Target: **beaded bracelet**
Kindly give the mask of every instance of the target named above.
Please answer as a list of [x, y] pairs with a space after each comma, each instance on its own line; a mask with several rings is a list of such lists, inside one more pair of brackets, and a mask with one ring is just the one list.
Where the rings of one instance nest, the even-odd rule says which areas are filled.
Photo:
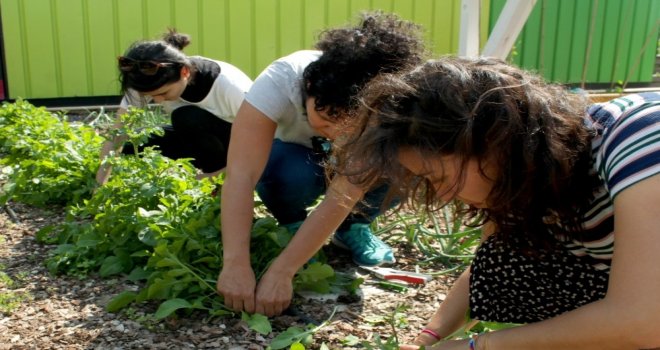
[[428, 334], [433, 337], [437, 340], [441, 340], [441, 337], [435, 332], [434, 331], [427, 328], [424, 329], [420, 332]]

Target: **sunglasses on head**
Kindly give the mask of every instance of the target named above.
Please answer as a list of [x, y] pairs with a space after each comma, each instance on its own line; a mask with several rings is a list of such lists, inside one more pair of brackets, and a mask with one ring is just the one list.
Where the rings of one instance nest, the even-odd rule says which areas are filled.
[[118, 63], [119, 69], [123, 72], [130, 72], [137, 68], [142, 74], [149, 76], [155, 75], [161, 67], [166, 67], [178, 64], [177, 63], [169, 62], [161, 62], [146, 60], [136, 60], [122, 56], [118, 56]]

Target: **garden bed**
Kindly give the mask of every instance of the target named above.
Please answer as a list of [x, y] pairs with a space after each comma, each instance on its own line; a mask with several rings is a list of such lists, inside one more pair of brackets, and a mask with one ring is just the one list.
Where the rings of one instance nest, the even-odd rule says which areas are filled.
[[[388, 318], [394, 319], [401, 342], [410, 341], [438, 306], [453, 278], [448, 276], [439, 276], [421, 288], [410, 288], [404, 293], [377, 288], [369, 275], [361, 286], [358, 298], [341, 298], [335, 301], [308, 300], [298, 296], [294, 299], [296, 313], [271, 318], [273, 333], [263, 336], [250, 329], [239, 317], [208, 318], [203, 314], [180, 315], [157, 322], [151, 317], [157, 305], [148, 303], [130, 307], [115, 314], [104, 311], [106, 303], [119, 292], [136, 287], [122, 277], [102, 279], [95, 275], [76, 277], [51, 275], [43, 264], [45, 258], [55, 246], [45, 245], [36, 241], [35, 234], [40, 228], [63, 220], [64, 209], [56, 207], [41, 209], [12, 203], [18, 224], [4, 210], [0, 215], [0, 264], [5, 275], [0, 285], [3, 306], [12, 306], [7, 310], [3, 310], [0, 320], [0, 349], [265, 349], [274, 337], [291, 326], [304, 327], [310, 321], [328, 322], [313, 335], [313, 343], [307, 349], [319, 349], [324, 342], [329, 349], [347, 349], [360, 348], [359, 341], [373, 341], [375, 336], [385, 339], [393, 334]], [[423, 258], [420, 253], [396, 242], [392, 242], [398, 258], [397, 268], [413, 269], [416, 261]], [[350, 260], [345, 252], [326, 246], [330, 265], [337, 271], [356, 273], [356, 266], [345, 262]], [[396, 305], [408, 305], [411, 309], [399, 315], [393, 315]]]

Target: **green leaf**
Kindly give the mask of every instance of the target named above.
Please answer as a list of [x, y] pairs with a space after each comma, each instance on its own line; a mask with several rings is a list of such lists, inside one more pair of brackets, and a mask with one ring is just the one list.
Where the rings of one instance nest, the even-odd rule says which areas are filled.
[[102, 236], [95, 232], [87, 232], [79, 236], [77, 243], [76, 241], [76, 246], [81, 247], [95, 247], [101, 243], [102, 241]]
[[189, 273], [190, 272], [186, 269], [182, 268], [177, 268], [179, 269], [173, 269], [166, 272], [166, 275], [172, 277], [178, 277]]
[[146, 270], [142, 267], [135, 267], [126, 278], [130, 281], [134, 281], [145, 280], [152, 274], [152, 271]]
[[335, 274], [334, 270], [329, 265], [317, 262], [310, 264], [296, 275], [296, 279], [294, 281], [296, 290], [311, 290], [320, 293], [327, 293], [330, 289], [330, 284], [328, 279], [334, 276]]
[[276, 350], [285, 348], [299, 341], [307, 332], [302, 329], [298, 327], [289, 327], [286, 331], [281, 333], [276, 337], [273, 340], [270, 345], [271, 349]]
[[116, 256], [110, 256], [105, 258], [98, 273], [103, 277], [106, 277], [112, 275], [121, 273], [123, 271], [124, 267], [120, 258]]
[[118, 311], [134, 301], [137, 295], [137, 293], [130, 291], [125, 291], [115, 296], [115, 297], [110, 300], [106, 306], [106, 311], [113, 313]]
[[156, 267], [162, 268], [163, 267], [169, 267], [176, 266], [180, 266], [179, 262], [173, 259], [169, 258], [163, 258], [156, 263]]
[[342, 340], [341, 341], [342, 344], [348, 346], [354, 346], [359, 344], [360, 343], [360, 339], [354, 335], [348, 335]]
[[309, 266], [297, 274], [306, 281], [314, 281], [323, 280], [331, 277], [335, 275], [335, 273], [331, 266], [319, 262], [315, 262], [308, 265]]
[[137, 237], [140, 241], [149, 246], [155, 246], [157, 242], [156, 235], [154, 234], [154, 230], [150, 227], [144, 227], [138, 232]]
[[247, 322], [248, 326], [253, 330], [263, 335], [269, 334], [272, 330], [271, 325], [267, 317], [261, 314], [253, 314], [251, 317], [247, 312], [242, 312], [242, 320]]
[[206, 256], [202, 258], [196, 260], [191, 263], [193, 265], [197, 265], [203, 263], [216, 263], [218, 259], [219, 258], [217, 258], [213, 256]]
[[155, 278], [148, 287], [147, 297], [150, 299], [166, 299], [171, 296], [172, 286], [174, 284], [174, 280], [168, 276], [164, 278]]
[[[162, 215], [162, 211], [156, 210], [152, 210], [148, 211], [141, 207], [139, 207], [138, 210], [138, 216], [145, 218], [148, 218], [157, 215]], [[147, 184], [150, 186], [151, 186], [151, 184]]]
[[290, 348], [290, 350], [305, 350], [305, 346], [299, 342], [295, 342], [297, 343], [292, 344]]
[[50, 235], [55, 229], [55, 225], [48, 225], [37, 231], [35, 236], [37, 240], [38, 241], [43, 243], [50, 244], [56, 243], [56, 240], [52, 237]]
[[155, 319], [162, 319], [170, 315], [177, 310], [182, 309], [191, 309], [192, 305], [187, 301], [179, 298], [174, 298], [176, 299], [171, 299], [166, 301], [161, 304], [155, 314]]

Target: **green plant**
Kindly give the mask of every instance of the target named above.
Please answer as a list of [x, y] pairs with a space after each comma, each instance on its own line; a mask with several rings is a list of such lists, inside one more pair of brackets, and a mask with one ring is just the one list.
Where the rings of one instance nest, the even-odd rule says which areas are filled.
[[403, 304], [399, 304], [387, 315], [378, 319], [371, 319], [373, 321], [386, 323], [391, 329], [392, 335], [383, 341], [379, 334], [375, 334], [372, 342], [362, 340], [361, 345], [368, 350], [378, 349], [383, 350], [398, 350], [400, 345], [398, 335], [398, 330], [401, 328], [407, 327], [408, 323], [404, 313], [409, 310], [409, 306]]
[[[64, 273], [82, 276], [96, 272], [102, 277], [123, 275], [138, 286], [138, 290], [121, 292], [107, 306], [108, 311], [116, 312], [134, 303], [153, 301], [161, 303], [154, 315], [155, 319], [162, 319], [180, 311], [204, 310], [212, 316], [229, 314], [215, 288], [217, 275], [222, 266], [222, 249], [219, 234], [219, 196], [213, 196], [212, 191], [221, 184], [195, 178], [196, 170], [187, 159], [171, 160], [149, 147], [132, 157], [107, 157], [105, 161], [113, 168], [114, 176], [103, 186], [97, 188], [93, 175], [99, 167], [98, 156], [102, 140], [90, 126], [67, 123], [66, 116], [56, 116], [41, 108], [36, 108], [23, 100], [13, 104], [4, 104], [0, 113], [0, 151], [7, 155], [1, 159], [7, 179], [2, 200], [12, 199], [35, 204], [58, 203], [67, 205], [67, 219], [63, 224], [42, 228], [36, 236], [43, 243], [58, 244], [45, 261], [51, 273]], [[92, 123], [109, 139], [121, 139], [136, 150], [151, 134], [160, 132], [163, 115], [153, 110], [131, 109], [120, 117], [120, 128], [109, 128], [110, 118], [105, 114], [96, 115]], [[254, 250], [250, 255], [257, 277], [261, 275], [291, 239], [290, 233], [271, 217], [261, 215], [254, 223], [252, 238]], [[336, 279], [330, 266], [318, 263], [301, 270], [295, 281], [296, 289], [313, 287], [320, 291], [327, 291]]]
[[26, 300], [30, 299], [30, 293], [13, 290], [21, 286], [5, 272], [3, 271], [6, 266], [0, 265], [0, 314], [10, 314], [19, 307]]
[[102, 141], [93, 128], [83, 125], [76, 125], [68, 123], [65, 116], [52, 114], [43, 108], [37, 108], [25, 101], [20, 100], [12, 104], [4, 103], [0, 109], [0, 152], [4, 155], [0, 160], [0, 166], [7, 180], [0, 194], [0, 206], [11, 199], [30, 204], [41, 206], [48, 204], [65, 204], [78, 202], [90, 194], [95, 184], [93, 173], [98, 165], [98, 151]]
[[439, 263], [449, 268], [431, 274], [436, 275], [462, 271], [469, 266], [474, 256], [474, 252], [479, 244], [481, 236], [481, 228], [468, 223], [468, 218], [460, 214], [460, 203], [453, 202], [430, 214], [421, 214], [402, 211], [394, 213], [393, 218], [377, 232], [384, 231], [391, 231], [388, 240], [402, 240], [407, 242], [423, 253], [426, 258], [417, 263], [422, 266], [434, 263]]
[[273, 339], [269, 346], [269, 349], [275, 350], [287, 348], [289, 345], [291, 349], [299, 349], [304, 350], [306, 345], [311, 345], [313, 341], [312, 335], [322, 328], [325, 327], [334, 316], [337, 310], [336, 306], [326, 321], [317, 326], [310, 325], [305, 328], [295, 327], [290, 327], [285, 331], [281, 333]]
[[450, 335], [442, 340], [465, 339], [469, 338], [474, 335], [494, 331], [511, 328], [519, 326], [519, 324], [507, 323], [490, 322], [474, 320], [469, 317], [469, 310], [465, 317], [464, 326], [460, 328]]

